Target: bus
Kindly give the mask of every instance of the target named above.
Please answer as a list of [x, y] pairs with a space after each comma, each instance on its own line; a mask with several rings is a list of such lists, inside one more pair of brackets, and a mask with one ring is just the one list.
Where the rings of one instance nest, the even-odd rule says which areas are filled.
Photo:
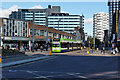
[[78, 41], [69, 39], [65, 39], [61, 38], [62, 39], [53, 39], [52, 46], [52, 52], [65, 52], [69, 51], [78, 50], [80, 49], [82, 45], [81, 41]]

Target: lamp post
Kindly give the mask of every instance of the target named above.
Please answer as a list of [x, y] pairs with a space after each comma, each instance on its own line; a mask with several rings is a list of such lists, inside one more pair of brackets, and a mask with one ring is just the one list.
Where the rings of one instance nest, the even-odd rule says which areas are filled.
[[48, 44], [48, 18], [46, 16], [46, 44]]
[[60, 39], [59, 32], [59, 23], [61, 20], [62, 19], [58, 19], [58, 39]]
[[46, 17], [46, 50], [48, 50], [48, 17]]
[[33, 22], [32, 35], [32, 52], [34, 52], [34, 45], [35, 39], [34, 38], [34, 34], [35, 22], [35, 12], [33, 10]]

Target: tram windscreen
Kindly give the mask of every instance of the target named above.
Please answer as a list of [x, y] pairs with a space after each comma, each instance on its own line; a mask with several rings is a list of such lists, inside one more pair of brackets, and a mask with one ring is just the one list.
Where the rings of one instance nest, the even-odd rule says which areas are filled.
[[59, 47], [59, 44], [53, 44], [53, 47]]

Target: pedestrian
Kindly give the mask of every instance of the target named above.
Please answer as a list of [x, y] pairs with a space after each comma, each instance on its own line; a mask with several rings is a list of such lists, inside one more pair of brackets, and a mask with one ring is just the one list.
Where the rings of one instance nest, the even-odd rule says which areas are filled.
[[29, 51], [29, 45], [27, 45], [27, 51]]
[[43, 48], [42, 44], [40, 47], [42, 53]]
[[114, 54], [115, 56], [115, 49], [112, 48], [111, 54]]
[[103, 54], [105, 54], [105, 47], [103, 45], [101, 52]]
[[25, 44], [24, 49], [26, 52], [26, 46]]
[[117, 53], [118, 55], [119, 52], [117, 47], [115, 47], [115, 53]]

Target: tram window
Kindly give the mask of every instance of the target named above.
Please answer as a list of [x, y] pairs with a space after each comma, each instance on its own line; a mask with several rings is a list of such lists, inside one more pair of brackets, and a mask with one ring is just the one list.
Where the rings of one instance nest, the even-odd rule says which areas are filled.
[[71, 45], [73, 44], [69, 43], [69, 47], [73, 46]]
[[59, 44], [53, 44], [53, 47], [59, 47]]
[[75, 43], [73, 43], [73, 47], [75, 47]]
[[67, 43], [61, 43], [61, 48], [66, 48], [67, 47]]
[[73, 47], [77, 47], [77, 43], [73, 43]]

